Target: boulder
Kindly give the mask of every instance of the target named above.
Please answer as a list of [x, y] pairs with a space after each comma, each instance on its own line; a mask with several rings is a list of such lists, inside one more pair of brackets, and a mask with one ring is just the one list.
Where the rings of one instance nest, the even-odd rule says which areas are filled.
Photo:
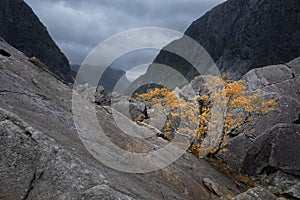
[[129, 105], [129, 110], [131, 118], [135, 121], [142, 121], [147, 118], [148, 114], [147, 113], [147, 108], [145, 104], [146, 103], [136, 101], [134, 102], [130, 102]]
[[300, 149], [299, 145], [300, 139], [300, 124], [279, 124], [267, 130], [257, 138], [248, 148], [242, 167], [241, 172], [254, 176], [262, 184], [269, 188], [269, 190], [275, 194], [283, 195], [289, 197], [300, 198]]
[[103, 86], [98, 86], [96, 90], [95, 97], [95, 103], [99, 105], [110, 105], [111, 101], [111, 95], [107, 92]]
[[300, 125], [296, 124], [279, 124], [269, 129], [255, 140], [248, 149], [243, 165], [242, 172], [251, 175], [255, 174], [259, 174], [265, 171], [269, 173], [280, 170], [281, 171], [298, 176], [300, 176], [300, 146], [298, 145], [300, 141]]
[[300, 58], [298, 58], [300, 57], [296, 58], [290, 62], [286, 64], [288, 66], [292, 69], [295, 75], [300, 75], [300, 66], [299, 68], [300, 64]]
[[255, 116], [254, 120], [249, 122], [245, 122], [241, 127], [234, 130], [224, 141], [222, 145], [227, 151], [221, 151], [216, 155], [223, 160], [231, 167], [236, 170], [241, 170], [242, 164], [245, 157], [248, 149], [253, 142], [254, 141], [267, 130], [281, 123], [290, 124], [296, 123], [299, 118], [300, 108], [300, 101], [292, 97], [282, 95], [276, 94], [266, 94], [262, 95], [263, 98], [268, 99], [276, 99], [278, 103], [278, 111], [272, 111], [265, 115], [261, 115]]
[[293, 124], [298, 122], [300, 111], [300, 95], [299, 91], [300, 79], [299, 75], [295, 74], [294, 69], [300, 66], [297, 59], [291, 62], [294, 68], [288, 66], [287, 64], [267, 66], [262, 68], [253, 69], [243, 76], [243, 78], [246, 82], [247, 93], [258, 93], [264, 100], [274, 99], [278, 102], [277, 110], [269, 112], [265, 115], [260, 115], [254, 116], [254, 120], [250, 122], [246, 122], [239, 128], [233, 130], [223, 143], [222, 146], [228, 151], [220, 151], [217, 156], [226, 162], [231, 167], [236, 170], [241, 170], [243, 162], [251, 145], [257, 138], [268, 130], [273, 128], [280, 124]]
[[287, 197], [288, 199], [291, 198], [295, 198], [300, 199], [300, 177], [294, 176], [290, 174], [280, 171], [278, 171], [266, 177], [262, 178], [262, 180], [271, 192], [278, 195]]
[[92, 103], [94, 103], [101, 106], [106, 106], [110, 105], [111, 101], [111, 94], [105, 90], [103, 86], [93, 87], [90, 84], [86, 83], [85, 84], [77, 85], [76, 86], [76, 90], [83, 98]]
[[209, 178], [205, 178], [204, 180], [203, 178], [203, 183], [207, 188], [208, 189], [215, 195], [220, 198], [225, 200], [226, 199], [233, 199], [231, 198], [235, 195], [233, 193], [229, 191], [226, 187], [220, 185]]
[[240, 194], [232, 199], [233, 200], [276, 200], [277, 198], [277, 197], [267, 190], [261, 187], [257, 187], [250, 189], [247, 191], [241, 194]]
[[254, 91], [260, 89], [261, 89], [267, 86], [285, 81], [294, 78], [293, 73], [293, 71], [286, 65], [281, 64], [283, 65], [274, 65], [263, 67], [264, 68], [253, 69], [243, 76], [243, 80], [245, 80], [247, 84], [247, 89], [250, 91]]
[[148, 118], [147, 110], [146, 106], [144, 102], [136, 101], [130, 99], [124, 96], [122, 99], [117, 99], [117, 101], [114, 97], [112, 103], [112, 108], [121, 113], [125, 116], [135, 121], [143, 121], [143, 120]]
[[193, 99], [196, 95], [200, 94], [204, 94], [208, 92], [207, 90], [203, 85], [205, 82], [205, 80], [203, 76], [199, 76], [197, 77], [196, 77], [187, 85], [182, 88], [179, 92], [179, 94], [187, 99]]

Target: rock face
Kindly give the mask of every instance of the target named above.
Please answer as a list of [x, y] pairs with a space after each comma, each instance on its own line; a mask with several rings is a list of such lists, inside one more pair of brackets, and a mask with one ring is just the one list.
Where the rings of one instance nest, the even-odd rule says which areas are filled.
[[29, 6], [22, 0], [2, 0], [0, 4], [0, 24], [1, 28], [0, 33], [0, 37], [4, 38], [7, 42], [16, 48], [24, 53], [29, 57], [36, 57], [44, 63], [48, 68], [52, 72], [62, 79], [67, 82], [72, 82], [71, 73], [69, 63], [66, 57], [60, 50], [55, 43], [51, 38], [46, 28], [40, 21]]
[[300, 125], [292, 124], [279, 124], [269, 129], [254, 141], [251, 145], [247, 151], [247, 155], [243, 164], [242, 172], [250, 174], [258, 174], [263, 172], [264, 170], [268, 173], [272, 172], [272, 170], [280, 170], [289, 174], [300, 176], [300, 154], [298, 145], [297, 145], [300, 141]]
[[226, 198], [226, 196], [229, 200], [230, 199], [233, 197], [233, 194], [225, 188], [215, 183], [211, 180], [209, 178], [205, 178], [204, 180], [203, 178], [203, 182], [206, 187], [217, 196], [221, 198], [227, 199]]
[[261, 177], [261, 180], [266, 186], [267, 184], [273, 193], [300, 198], [300, 147], [297, 145], [300, 141], [300, 126], [297, 124], [279, 124], [269, 129], [254, 141], [247, 150], [247, 154], [243, 163], [242, 172], [252, 175], [264, 174], [267, 177]]
[[103, 185], [96, 186], [84, 192], [82, 196], [82, 200], [94, 200], [105, 199], [109, 200], [110, 199], [129, 200], [133, 200], [134, 199], [130, 197], [115, 190], [111, 188], [107, 185], [103, 184]]
[[264, 190], [266, 189], [259, 187], [255, 187], [257, 188], [253, 188], [244, 193], [241, 194], [233, 198], [232, 200], [276, 200], [277, 198], [276, 196], [271, 193], [267, 190]]
[[[72, 108], [71, 89], [46, 71], [29, 62], [24, 54], [0, 40], [0, 49], [8, 53], [0, 54], [0, 153], [0, 199], [14, 200], [19, 199], [132, 199], [217, 199], [215, 195], [204, 186], [203, 179], [207, 178], [230, 191], [234, 195], [241, 193], [234, 181], [220, 172], [205, 161], [198, 159], [192, 155], [187, 153], [170, 166], [157, 171], [145, 174], [130, 174], [114, 170], [98, 161], [88, 152], [79, 138], [73, 121], [71, 109]], [[164, 147], [168, 142], [156, 137], [147, 139], [134, 139], [121, 131], [114, 122], [113, 118], [106, 108], [92, 104], [97, 107], [97, 116], [102, 127], [109, 134], [109, 138], [122, 149], [129, 150], [141, 148], [142, 150]], [[128, 126], [135, 126], [142, 130], [146, 129], [139, 128], [133, 121], [127, 120]], [[107, 148], [103, 153], [111, 154], [112, 158], [116, 156]]]
[[254, 68], [275, 64], [288, 62], [300, 55], [299, 41], [300, 37], [300, 20], [299, 16], [300, 10], [300, 2], [296, 0], [289, 0], [285, 1], [277, 0], [272, 1], [260, 0], [229, 0], [224, 3], [216, 7], [199, 19], [193, 22], [185, 33], [200, 43], [211, 55], [222, 71], [229, 71], [233, 76], [239, 77]]
[[[273, 111], [264, 116], [257, 116], [252, 124], [248, 123], [243, 124], [241, 128], [232, 132], [227, 141], [225, 141], [228, 152], [220, 152], [217, 156], [225, 161], [229, 166], [246, 174], [259, 177], [263, 184], [273, 189], [274, 193], [300, 198], [299, 193], [300, 190], [298, 182], [300, 181], [300, 146], [295, 144], [300, 142], [299, 125], [300, 103], [300, 95], [299, 91], [300, 85], [300, 76], [299, 71], [300, 67], [299, 58], [297, 58], [287, 64], [279, 65], [274, 65], [252, 70], [242, 77], [247, 83], [247, 88], [248, 92], [256, 92], [262, 95], [266, 99], [273, 98], [278, 101], [278, 107], [280, 111]], [[247, 133], [245, 130], [250, 130], [251, 134]], [[286, 186], [290, 184], [290, 188]]]
[[[279, 0], [270, 1], [264, 0], [229, 0], [214, 8], [203, 16], [192, 23], [185, 33], [196, 41], [206, 49], [222, 72], [230, 72], [233, 78], [239, 79], [243, 75], [251, 69], [264, 66], [281, 63], [285, 63], [299, 56], [300, 54], [300, 19], [299, 15], [300, 11], [300, 2], [297, 0], [289, 0], [285, 1]], [[153, 62], [171, 66], [189, 80], [198, 75], [195, 69], [185, 60], [179, 56], [162, 50]], [[145, 75], [139, 79], [144, 79], [151, 77], [161, 76], [163, 72], [157, 65], [151, 65]], [[172, 42], [169, 46], [173, 44], [180, 43], [180, 40]], [[166, 76], [162, 79], [169, 80], [170, 76]], [[142, 80], [136, 80], [138, 84]]]
[[[298, 144], [300, 139], [299, 131], [300, 129], [299, 123], [300, 109], [300, 75], [299, 71], [300, 67], [300, 57], [285, 64], [273, 65], [251, 70], [242, 77], [246, 84], [246, 93], [258, 93], [264, 100], [274, 99], [278, 102], [277, 109], [264, 115], [260, 114], [253, 117], [253, 121], [244, 121], [241, 126], [233, 129], [221, 144], [221, 150], [217, 152], [215, 156], [219, 158], [232, 168], [245, 174], [253, 176], [263, 185], [269, 188], [273, 193], [288, 197], [299, 198], [300, 164], [300, 148]], [[177, 89], [177, 93], [191, 100], [197, 94], [209, 94], [209, 91], [203, 86], [206, 76], [200, 76], [193, 79], [189, 85], [184, 86], [181, 90]], [[243, 110], [232, 109], [231, 114], [235, 115]]]
[[[274, 65], [252, 70], [242, 77], [247, 83], [247, 88], [248, 92], [255, 92], [261, 94], [262, 98], [268, 99], [272, 98], [277, 100], [280, 112], [276, 111], [273, 111], [264, 116], [257, 116], [252, 124], [246, 123], [238, 130], [233, 131], [230, 138], [228, 139], [229, 145], [226, 147], [232, 150], [233, 155], [227, 155], [229, 158], [225, 158], [230, 166], [236, 169], [240, 169], [240, 161], [244, 159], [246, 154], [246, 151], [255, 139], [264, 133], [264, 132], [278, 124], [292, 124], [298, 121], [300, 110], [300, 94], [299, 96], [300, 75], [296, 70], [300, 68], [299, 61], [299, 57], [289, 63], [282, 65]], [[246, 134], [246, 129], [248, 133], [251, 132], [254, 134]], [[219, 156], [224, 158], [221, 152]]]

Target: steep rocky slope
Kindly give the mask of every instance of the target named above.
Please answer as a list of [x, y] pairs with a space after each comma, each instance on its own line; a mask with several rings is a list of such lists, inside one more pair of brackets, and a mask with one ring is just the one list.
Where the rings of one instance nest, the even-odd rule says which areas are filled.
[[[280, 0], [229, 0], [214, 8], [203, 16], [192, 23], [185, 33], [196, 41], [206, 49], [218, 66], [221, 72], [225, 71], [230, 72], [233, 77], [237, 79], [239, 78], [251, 69], [268, 65], [288, 62], [300, 55], [300, 1], [296, 0], [288, 0], [284, 1]], [[158, 55], [153, 62], [170, 66], [184, 75], [189, 80], [193, 79], [197, 74], [196, 70], [185, 60], [179, 56], [162, 50]], [[146, 76], [139, 78], [162, 76], [163, 72], [158, 65], [150, 65]], [[169, 46], [182, 42], [179, 40], [172, 43]], [[137, 79], [136, 84], [143, 81]], [[166, 80], [170, 77], [165, 76]]]
[[57, 46], [50, 36], [46, 28], [40, 21], [29, 6], [22, 0], [2, 0], [0, 3], [0, 25], [1, 27], [0, 32], [0, 36], [13, 46], [24, 53], [29, 57], [36, 57], [46, 64], [49, 70], [65, 81], [70, 82], [72, 81], [71, 77], [71, 73], [69, 63], [67, 59]]
[[[105, 166], [90, 155], [80, 140], [73, 122], [71, 108], [71, 89], [46, 71], [34, 65], [28, 61], [26, 56], [3, 41], [0, 41], [1, 50], [0, 58], [0, 144], [0, 199], [125, 199], [218, 199], [219, 194], [233, 196], [242, 192], [237, 186], [233, 177], [228, 177], [223, 174], [206, 162], [186, 153], [172, 165], [157, 171], [145, 174], [129, 174], [117, 171]], [[99, 122], [114, 143], [125, 149], [131, 144], [145, 148], [152, 144], [165, 145], [166, 141], [156, 138], [152, 138], [152, 142], [133, 139], [119, 130], [116, 126], [111, 115], [102, 106], [97, 106], [97, 111]], [[204, 179], [208, 182], [218, 186], [219, 191], [228, 191], [224, 193], [217, 193], [203, 184]], [[130, 120], [127, 120], [128, 125], [133, 124]], [[105, 153], [110, 154], [109, 149]]]

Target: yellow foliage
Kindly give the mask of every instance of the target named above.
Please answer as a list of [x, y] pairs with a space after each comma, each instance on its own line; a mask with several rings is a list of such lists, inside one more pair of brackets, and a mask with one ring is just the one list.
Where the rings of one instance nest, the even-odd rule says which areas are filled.
[[236, 95], [240, 95], [245, 93], [245, 87], [244, 85], [245, 81], [241, 80], [239, 81], [234, 82], [230, 83], [227, 83], [225, 86], [225, 91], [226, 95], [230, 98], [234, 97]]
[[[243, 123], [252, 121], [254, 118], [249, 116], [267, 114], [268, 112], [276, 110], [277, 103], [274, 99], [266, 100], [262, 98], [259, 94], [250, 94], [245, 92], [245, 81], [243, 80], [235, 81], [231, 82], [226, 79], [231, 75], [225, 73], [222, 78], [214, 76], [207, 80], [203, 86], [209, 88], [209, 94], [198, 96], [194, 98], [197, 101], [188, 101], [179, 97], [172, 91], [166, 88], [156, 88], [144, 94], [139, 94], [137, 98], [144, 100], [149, 108], [150, 107], [156, 104], [160, 104], [163, 108], [164, 115], [175, 118], [180, 118], [181, 121], [185, 121], [191, 123], [196, 123], [198, 128], [197, 130], [191, 130], [188, 128], [182, 128], [175, 131], [179, 133], [185, 133], [193, 135], [195, 139], [200, 142], [191, 145], [190, 150], [193, 152], [198, 152], [201, 147], [201, 142], [206, 138], [209, 125], [224, 123], [223, 134], [221, 138], [218, 139], [220, 143], [225, 140], [226, 136], [233, 130], [241, 127]], [[225, 118], [224, 122], [221, 120], [211, 121], [212, 110], [211, 101], [215, 104], [225, 102], [228, 111], [224, 114]], [[165, 126], [165, 136], [171, 140], [173, 123], [172, 119], [168, 117]], [[219, 147], [211, 148], [212, 153], [217, 152]], [[233, 109], [234, 111], [239, 113], [235, 114], [232, 114]], [[199, 112], [199, 107], [201, 108], [200, 113]], [[199, 105], [200, 101], [202, 105]]]

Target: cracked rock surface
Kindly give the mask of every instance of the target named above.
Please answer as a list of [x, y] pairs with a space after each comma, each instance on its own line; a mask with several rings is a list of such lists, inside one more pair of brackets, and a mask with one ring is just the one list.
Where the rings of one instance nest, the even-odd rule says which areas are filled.
[[[259, 182], [266, 187], [272, 189], [272, 193], [294, 198], [300, 198], [299, 194], [300, 168], [300, 148], [299, 144], [300, 140], [299, 130], [300, 118], [300, 57], [285, 64], [267, 66], [251, 70], [242, 77], [246, 84], [246, 92], [251, 94], [256, 92], [262, 98], [266, 100], [273, 99], [278, 102], [276, 110], [270, 112], [265, 115], [259, 115], [253, 116], [253, 121], [248, 122], [245, 120], [240, 127], [233, 129], [221, 144], [224, 151], [219, 151], [215, 156], [223, 161], [230, 167], [235, 170], [254, 177]], [[210, 92], [203, 86], [206, 76], [200, 76], [193, 79], [190, 83], [177, 92], [183, 96], [191, 99], [199, 91], [200, 95], [207, 94]], [[233, 110], [232, 114], [236, 115], [241, 110]]]
[[[264, 185], [268, 188], [272, 188], [273, 193], [295, 198], [300, 198], [299, 193], [300, 189], [299, 186], [300, 176], [299, 172], [300, 168], [300, 146], [298, 145], [300, 141], [299, 127], [300, 107], [300, 76], [299, 72], [300, 66], [300, 58], [296, 58], [290, 62], [285, 64], [267, 66], [262, 68], [254, 69], [245, 74], [242, 79], [246, 80], [247, 86], [247, 92], [254, 92], [259, 94], [265, 99], [274, 99], [278, 102], [277, 111], [272, 111], [265, 115], [255, 117], [253, 122], [249, 123], [244, 123], [241, 128], [233, 131], [225, 141], [227, 152], [221, 152], [216, 155], [227, 163], [231, 167], [246, 174], [254, 176]], [[246, 133], [250, 130], [251, 134]]]
[[[167, 167], [154, 172], [143, 174], [130, 174], [114, 170], [98, 161], [88, 152], [79, 138], [72, 117], [71, 97], [72, 91], [69, 87], [54, 77], [49, 72], [30, 63], [25, 55], [4, 42], [0, 40], [0, 48], [12, 55], [8, 57], [0, 54], [0, 152], [0, 199], [10, 200], [23, 199], [100, 199], [205, 199], [213, 199], [217, 198], [203, 183], [203, 178], [208, 178], [216, 184], [226, 188], [231, 194], [236, 195], [242, 192], [231, 178], [225, 175], [205, 161], [197, 158], [190, 154], [186, 153], [172, 164]], [[114, 143], [124, 149], [135, 148], [132, 150], [144, 150], [151, 147], [159, 148], [167, 142], [154, 136], [147, 141], [141, 139], [135, 140], [118, 129], [108, 109], [97, 105], [98, 121]], [[107, 149], [107, 153], [114, 157], [115, 155]], [[128, 119], [126, 123], [134, 123]]]

